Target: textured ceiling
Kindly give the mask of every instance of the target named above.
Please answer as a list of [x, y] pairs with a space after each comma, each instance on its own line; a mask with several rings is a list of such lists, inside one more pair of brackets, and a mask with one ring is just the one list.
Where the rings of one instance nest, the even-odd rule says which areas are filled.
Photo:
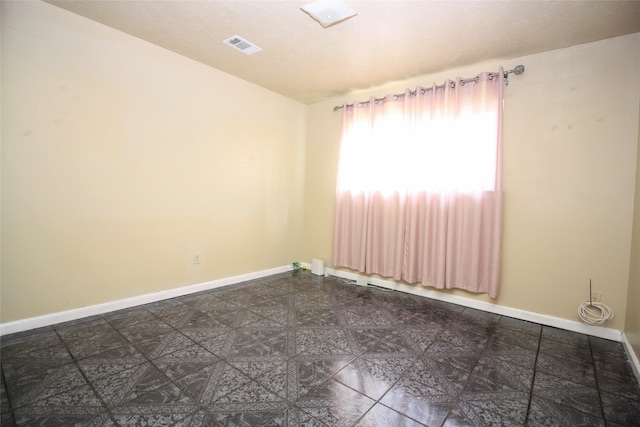
[[[187, 1], [145, 0], [110, 1], [90, 0], [61, 1], [51, 0], [50, 3], [198, 61], [301, 102], [309, 104], [338, 96], [355, 89], [363, 89], [393, 81], [493, 59], [507, 59], [622, 35], [640, 32], [640, 1], [407, 1], [347, 0], [359, 15], [325, 29], [299, 8], [310, 1], [276, 0]], [[263, 48], [261, 52], [248, 56], [221, 42], [236, 34]]]

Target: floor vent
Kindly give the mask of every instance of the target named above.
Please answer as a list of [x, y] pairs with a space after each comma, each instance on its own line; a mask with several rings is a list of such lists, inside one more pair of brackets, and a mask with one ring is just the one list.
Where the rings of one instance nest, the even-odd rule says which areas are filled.
[[223, 41], [226, 44], [248, 55], [251, 55], [258, 52], [262, 50], [261, 48], [236, 35], [235, 35]]

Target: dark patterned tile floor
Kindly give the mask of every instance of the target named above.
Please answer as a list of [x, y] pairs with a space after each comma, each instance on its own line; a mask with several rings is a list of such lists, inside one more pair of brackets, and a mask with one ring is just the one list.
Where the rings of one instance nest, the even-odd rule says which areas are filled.
[[405, 294], [364, 287], [337, 278], [312, 276], [309, 272], [296, 271], [219, 289], [3, 337], [1, 343], [1, 426], [33, 426], [329, 426], [640, 426], [640, 389], [622, 344]]

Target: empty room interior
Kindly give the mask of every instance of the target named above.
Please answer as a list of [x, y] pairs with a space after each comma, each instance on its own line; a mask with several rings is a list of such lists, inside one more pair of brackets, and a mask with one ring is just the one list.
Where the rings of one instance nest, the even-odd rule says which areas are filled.
[[[636, 1], [323, 1], [314, 3], [347, 9], [348, 16], [334, 24], [313, 17], [307, 1], [1, 1], [1, 207], [0, 358], [2, 366], [2, 425], [341, 426], [640, 425], [640, 2]], [[497, 236], [490, 263], [493, 287], [474, 290], [449, 283], [433, 285], [388, 273], [389, 256], [355, 255], [342, 239], [372, 229], [367, 245], [392, 227], [364, 226], [377, 215], [354, 216], [338, 193], [351, 114], [369, 107], [368, 117], [425, 93], [461, 90], [477, 84], [496, 88], [498, 111], [500, 188], [495, 188]], [[397, 162], [390, 153], [364, 179], [369, 186]], [[415, 170], [436, 168], [414, 157]], [[450, 262], [449, 249], [432, 254]], [[418, 238], [404, 231], [409, 243]]]

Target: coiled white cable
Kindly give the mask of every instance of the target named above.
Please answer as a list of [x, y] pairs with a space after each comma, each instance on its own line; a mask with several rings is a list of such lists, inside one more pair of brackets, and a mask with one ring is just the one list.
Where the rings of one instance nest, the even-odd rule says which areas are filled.
[[581, 304], [578, 309], [578, 317], [586, 323], [590, 325], [601, 325], [606, 321], [614, 317], [613, 311], [607, 306], [601, 303], [592, 301], [591, 282], [590, 278], [590, 301]]
[[614, 314], [612, 310], [604, 304], [590, 301], [581, 304], [578, 310], [578, 317], [586, 323], [592, 325], [600, 325], [609, 319], [613, 318]]

